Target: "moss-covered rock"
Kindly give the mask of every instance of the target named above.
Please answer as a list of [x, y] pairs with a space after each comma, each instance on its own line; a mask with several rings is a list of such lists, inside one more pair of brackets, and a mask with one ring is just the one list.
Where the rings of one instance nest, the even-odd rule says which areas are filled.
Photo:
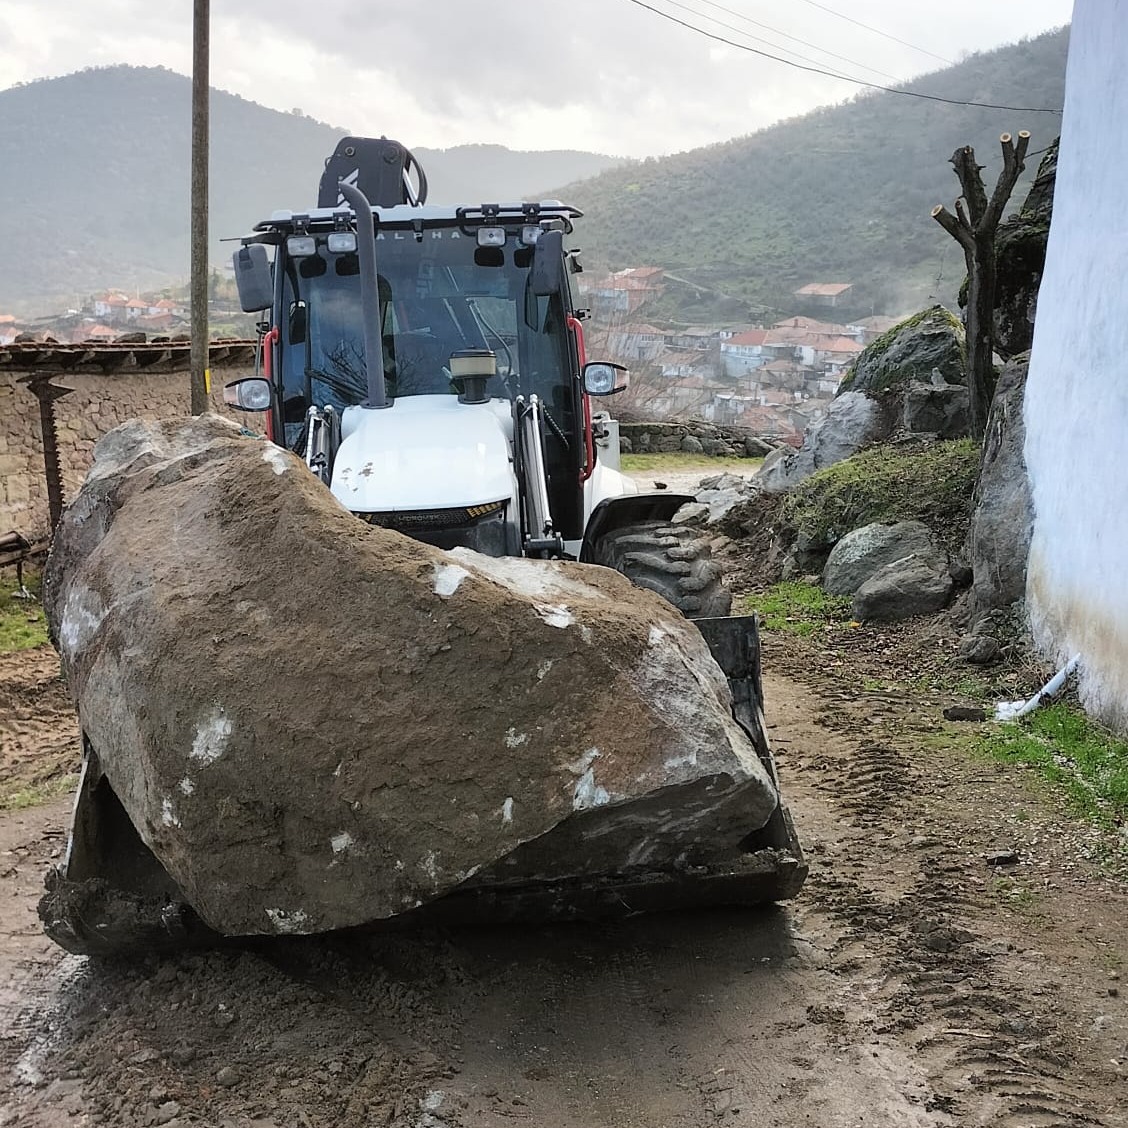
[[901, 387], [914, 380], [930, 383], [936, 371], [947, 384], [966, 384], [966, 347], [963, 327], [955, 316], [943, 306], [936, 305], [909, 317], [870, 344], [859, 356], [840, 386], [840, 391], [862, 391], [874, 394]]
[[829, 548], [850, 531], [875, 522], [919, 521], [931, 529], [940, 543], [950, 551], [961, 552], [968, 532], [979, 460], [979, 444], [969, 440], [912, 444], [888, 444], [871, 448], [812, 475], [786, 495], [781, 519], [802, 535]]

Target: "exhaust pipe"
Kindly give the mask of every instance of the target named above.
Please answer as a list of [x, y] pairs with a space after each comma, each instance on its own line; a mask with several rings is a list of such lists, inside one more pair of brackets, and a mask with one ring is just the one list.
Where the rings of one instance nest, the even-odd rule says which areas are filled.
[[368, 393], [367, 401], [363, 406], [369, 408], [384, 408], [389, 406], [383, 369], [382, 339], [380, 334], [379, 299], [374, 241], [375, 230], [371, 206], [363, 192], [354, 185], [341, 181], [338, 186], [342, 197], [354, 210], [356, 217], [362, 313], [364, 330], [365, 368]]

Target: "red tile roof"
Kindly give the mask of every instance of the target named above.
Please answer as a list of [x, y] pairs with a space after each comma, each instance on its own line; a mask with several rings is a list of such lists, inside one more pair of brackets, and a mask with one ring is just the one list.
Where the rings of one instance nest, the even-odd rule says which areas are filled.
[[779, 321], [772, 326], [773, 329], [800, 329], [842, 335], [846, 333], [846, 326], [835, 323], [829, 323], [805, 316], [796, 316]]
[[852, 284], [846, 283], [810, 283], [793, 292], [797, 296], [837, 296], [851, 288]]
[[722, 342], [722, 347], [726, 345], [749, 346], [763, 345], [768, 336], [768, 331], [761, 329], [753, 329], [736, 334]]
[[857, 353], [862, 351], [863, 347], [857, 341], [852, 338], [846, 337], [840, 337], [836, 338], [832, 338], [816, 346], [819, 351], [834, 352]]

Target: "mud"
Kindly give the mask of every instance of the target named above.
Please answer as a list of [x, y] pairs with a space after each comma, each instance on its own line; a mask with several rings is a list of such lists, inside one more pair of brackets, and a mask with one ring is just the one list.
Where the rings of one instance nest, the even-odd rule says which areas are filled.
[[[271, 940], [257, 946], [118, 965], [65, 956], [40, 936], [33, 911], [44, 867], [61, 846], [67, 803], [0, 815], [0, 1124], [44, 1128], [81, 1124], [252, 1127], [387, 1125], [405, 1128], [789, 1126], [1124, 1126], [1128, 1011], [1120, 992], [1128, 893], [1104, 863], [1114, 842], [1072, 820], [1031, 778], [946, 741], [940, 694], [857, 687], [884, 660], [908, 661], [897, 634], [863, 630], [835, 647], [768, 637], [765, 656], [769, 724], [788, 795], [813, 864], [801, 898], [779, 910], [640, 918], [598, 927], [446, 931], [414, 936]], [[930, 634], [919, 661], [927, 665], [944, 640]], [[1012, 852], [1015, 865], [990, 864]]]
[[73, 707], [60, 674], [58, 657], [51, 649], [43, 648], [0, 655], [0, 807], [15, 801], [20, 794], [77, 770], [81, 753]]

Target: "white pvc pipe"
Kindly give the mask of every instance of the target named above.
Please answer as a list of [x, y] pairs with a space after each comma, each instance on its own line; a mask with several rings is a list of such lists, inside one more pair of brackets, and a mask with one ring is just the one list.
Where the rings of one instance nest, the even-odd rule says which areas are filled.
[[996, 705], [995, 719], [999, 721], [1013, 720], [1028, 714], [1056, 696], [1062, 689], [1067, 679], [1077, 668], [1081, 655], [1076, 653], [1033, 697], [1023, 701], [1001, 702]]

